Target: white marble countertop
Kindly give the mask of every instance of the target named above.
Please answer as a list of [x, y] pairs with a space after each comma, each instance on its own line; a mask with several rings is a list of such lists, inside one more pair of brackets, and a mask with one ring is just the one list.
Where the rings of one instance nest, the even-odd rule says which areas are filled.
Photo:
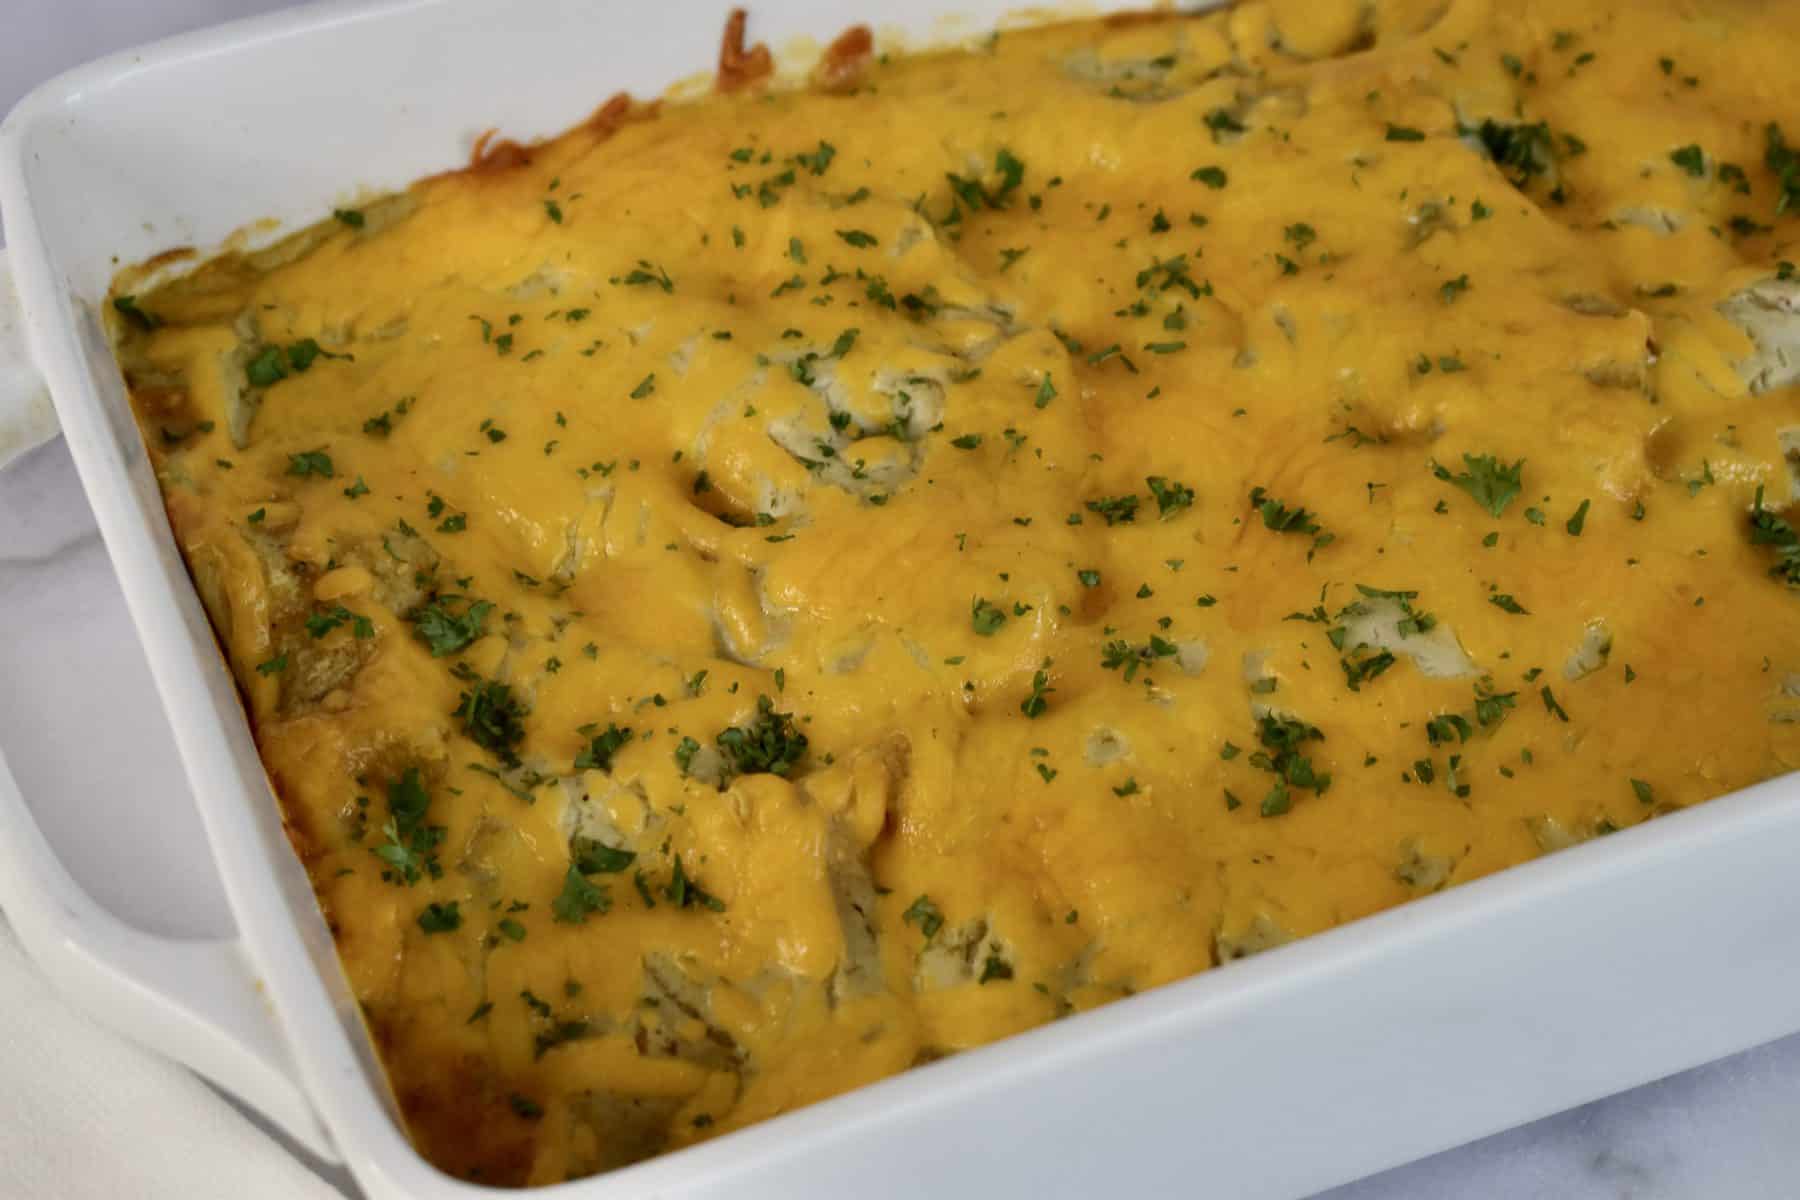
[[[135, 636], [69, 457], [58, 441], [29, 455], [0, 477], [0, 687], [0, 741], [24, 789], [79, 789], [89, 794], [175, 799], [163, 808], [122, 804], [103, 835], [122, 853], [137, 845], [199, 839], [196, 817], [181, 808], [182, 779]], [[1800, 1035], [1332, 1191], [1325, 1200], [1441, 1200], [1542, 1197], [1560, 1200], [1753, 1200], [1800, 1197]], [[0, 48], [0, 113], [42, 79], [86, 59], [177, 31], [283, 6], [280, 0], [6, 0]], [[188, 935], [221, 933], [231, 925], [215, 882], [195, 877], [172, 899], [126, 873], [93, 869], [82, 881], [104, 903], [150, 929]], [[75, 833], [39, 810], [52, 842]], [[7, 1092], [29, 1090], [32, 1080], [0, 1079]], [[106, 753], [95, 753], [95, 730], [105, 730]], [[348, 1190], [346, 1178], [333, 1174], [330, 1183]], [[131, 1153], [123, 1139], [113, 1152]]]

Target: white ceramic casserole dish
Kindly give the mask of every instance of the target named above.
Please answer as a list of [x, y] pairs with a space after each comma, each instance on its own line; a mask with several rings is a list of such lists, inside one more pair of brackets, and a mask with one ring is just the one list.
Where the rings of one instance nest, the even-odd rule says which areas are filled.
[[[77, 1001], [219, 1082], [318, 1152], [343, 1159], [372, 1197], [455, 1197], [486, 1191], [439, 1174], [408, 1145], [267, 782], [234, 688], [174, 544], [97, 312], [115, 270], [177, 244], [211, 250], [250, 216], [307, 224], [358, 188], [387, 189], [461, 162], [480, 129], [528, 139], [562, 130], [620, 87], [648, 96], [711, 62], [728, 5], [721, 0], [644, 7], [562, 0], [500, 6], [478, 0], [399, 0], [383, 4], [327, 4], [183, 38], [86, 67], [40, 88], [0, 124], [0, 457], [44, 427], [39, 380], [47, 385], [138, 627], [242, 937], [237, 943], [173, 943], [132, 931], [86, 898], [60, 869], [0, 764], [0, 902], [30, 948]], [[1002, 1043], [956, 1057], [658, 1160], [551, 1190], [579, 1197], [1085, 1195], [1125, 1188], [1147, 1195], [1296, 1196], [1432, 1152], [1800, 1029], [1800, 780], [1790, 776]], [[827, 38], [858, 18], [884, 28], [894, 14], [875, 3], [769, 0], [754, 11], [752, 35], [778, 46], [795, 34]], [[1003, 15], [1007, 0], [950, 0], [906, 9], [905, 32], [941, 35], [951, 9], [976, 30]]]

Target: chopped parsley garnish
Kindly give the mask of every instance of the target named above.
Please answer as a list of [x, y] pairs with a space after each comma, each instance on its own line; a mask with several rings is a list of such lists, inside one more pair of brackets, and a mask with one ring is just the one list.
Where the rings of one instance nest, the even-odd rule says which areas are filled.
[[1228, 176], [1224, 168], [1214, 165], [1209, 165], [1198, 168], [1191, 173], [1190, 179], [1204, 184], [1208, 187], [1216, 190], [1226, 188], [1228, 181]]
[[1262, 802], [1260, 811], [1264, 817], [1273, 817], [1290, 812], [1292, 801], [1290, 788], [1308, 789], [1321, 796], [1330, 786], [1331, 775], [1316, 770], [1309, 756], [1300, 752], [1308, 741], [1324, 740], [1324, 733], [1302, 720], [1270, 713], [1258, 720], [1258, 740], [1262, 748], [1252, 753], [1248, 760], [1251, 764], [1276, 776], [1276, 781]]
[[1496, 593], [1489, 596], [1489, 602], [1506, 612], [1517, 615], [1529, 615], [1528, 610], [1518, 603], [1511, 594]]
[[630, 867], [637, 857], [633, 851], [608, 846], [596, 839], [578, 836], [571, 841], [572, 864], [583, 875], [620, 873]]
[[1425, 134], [1416, 128], [1387, 123], [1384, 140], [1390, 142], [1422, 142], [1425, 138]]
[[1257, 486], [1250, 493], [1250, 504], [1260, 515], [1266, 528], [1279, 533], [1295, 533], [1313, 536], [1313, 542], [1307, 556], [1309, 561], [1315, 553], [1335, 540], [1335, 535], [1324, 531], [1314, 515], [1303, 507], [1297, 506], [1291, 508], [1269, 496], [1263, 487]]
[[484, 600], [470, 600], [460, 614], [453, 612], [450, 606], [456, 597], [439, 597], [416, 611], [408, 618], [414, 625], [415, 636], [429, 647], [433, 657], [442, 657], [459, 652], [484, 635], [484, 621], [495, 605]]
[[809, 740], [799, 729], [791, 714], [777, 711], [771, 698], [759, 694], [755, 714], [748, 725], [727, 727], [714, 740], [730, 774], [750, 774], [765, 773], [786, 777], [806, 754]]
[[370, 618], [353, 612], [341, 604], [336, 604], [308, 616], [303, 625], [312, 638], [317, 639], [346, 624], [350, 625], [355, 639], [364, 640], [374, 637], [374, 626]]
[[1003, 609], [978, 596], [972, 604], [971, 615], [972, 628], [977, 635], [985, 637], [993, 636], [1005, 624], [1007, 617]]
[[1134, 522], [1140, 499], [1135, 495], [1122, 495], [1087, 501], [1084, 507], [1089, 511], [1102, 516], [1107, 526]]
[[[1134, 281], [1135, 286], [1153, 295], [1159, 295], [1171, 289], [1179, 289], [1194, 299], [1213, 294], [1210, 282], [1202, 284], [1196, 282], [1188, 270], [1188, 255], [1179, 254], [1166, 259], [1157, 259], [1148, 267], [1137, 272]], [[1096, 365], [1110, 355], [1118, 353], [1117, 345], [1090, 356], [1088, 362]], [[1071, 345], [1071, 353], [1079, 353], [1079, 343]]]
[[1159, 476], [1148, 476], [1146, 482], [1157, 504], [1160, 518], [1167, 519], [1190, 507], [1194, 503], [1195, 495], [1194, 490], [1178, 481]]
[[272, 386], [292, 373], [305, 373], [319, 357], [351, 360], [349, 354], [337, 354], [324, 350], [315, 339], [305, 338], [286, 346], [266, 345], [245, 365], [246, 379], [252, 386], [263, 388]]
[[442, 869], [435, 852], [447, 833], [445, 827], [425, 824], [430, 799], [416, 767], [409, 767], [387, 790], [388, 819], [382, 827], [387, 842], [371, 850], [390, 869], [383, 874], [383, 878], [410, 886], [426, 875], [435, 879], [441, 877]]
[[1568, 534], [1572, 536], [1581, 536], [1590, 506], [1589, 499], [1583, 499], [1575, 512], [1566, 522], [1565, 527]]
[[916, 925], [927, 941], [931, 940], [943, 925], [944, 919], [940, 909], [926, 894], [920, 894], [902, 914], [903, 922]]
[[1706, 175], [1705, 154], [1697, 144], [1689, 144], [1669, 153], [1670, 161], [1685, 171], [1690, 177], [1701, 178]]
[[1044, 669], [1035, 670], [1031, 684], [1031, 690], [1026, 699], [1021, 702], [1020, 710], [1029, 719], [1035, 719], [1047, 710], [1047, 695], [1057, 689], [1049, 686], [1049, 676]]
[[992, 173], [999, 176], [999, 183], [990, 189], [980, 177], [966, 177], [946, 172], [946, 178], [956, 199], [972, 210], [1005, 208], [1009, 204], [1011, 194], [1021, 185], [1026, 168], [1024, 163], [1003, 146], [996, 154]]
[[265, 347], [246, 364], [246, 378], [252, 386], [267, 388], [286, 377], [288, 373], [283, 361], [283, 355], [279, 347], [271, 345]]
[[1382, 650], [1371, 652], [1369, 647], [1360, 645], [1351, 650], [1348, 657], [1340, 658], [1340, 664], [1345, 674], [1348, 687], [1352, 691], [1360, 691], [1363, 683], [1375, 678], [1397, 663], [1397, 659], [1390, 651]]
[[335, 475], [332, 460], [326, 452], [321, 450], [289, 455], [287, 475], [299, 477], [316, 476], [329, 479]]
[[333, 217], [349, 228], [361, 230], [366, 224], [365, 215], [357, 209], [334, 209]]
[[670, 883], [663, 888], [664, 897], [678, 908], [700, 906], [715, 912], [724, 912], [726, 905], [706, 891], [686, 872], [682, 857], [678, 855], [675, 860]]
[[1768, 572], [1771, 577], [1782, 580], [1788, 587], [1800, 587], [1800, 535], [1788, 520], [1763, 506], [1764, 491], [1760, 485], [1756, 491], [1750, 521], [1750, 540], [1752, 545], [1768, 546], [1774, 549], [1775, 561]]
[[510, 685], [501, 682], [477, 680], [471, 689], [461, 693], [459, 705], [452, 715], [462, 721], [464, 734], [509, 767], [519, 766], [519, 760], [514, 748], [524, 740], [523, 718], [528, 710], [513, 694]]
[[1103, 647], [1102, 667], [1109, 670], [1123, 668], [1123, 677], [1128, 683], [1132, 680], [1141, 666], [1152, 663], [1159, 658], [1174, 657], [1179, 649], [1172, 643], [1156, 635], [1151, 635], [1143, 646], [1135, 646], [1122, 639], [1109, 642]]
[[1467, 719], [1457, 714], [1451, 713], [1439, 715], [1429, 719], [1425, 726], [1428, 742], [1433, 746], [1445, 744], [1467, 742], [1474, 729]]
[[1492, 692], [1485, 680], [1476, 685], [1476, 698], [1474, 712], [1478, 724], [1483, 728], [1491, 728], [1498, 725], [1504, 721], [1508, 712], [1515, 707], [1517, 692], [1498, 693]]
[[855, 248], [870, 248], [878, 245], [879, 241], [875, 236], [861, 230], [836, 230], [837, 236], [849, 245]]
[[666, 293], [671, 293], [674, 289], [674, 282], [665, 269], [646, 260], [639, 260], [635, 268], [622, 277], [614, 277], [612, 282], [621, 283], [627, 286], [656, 286]]
[[1454, 475], [1434, 460], [1431, 470], [1438, 479], [1449, 482], [1467, 493], [1496, 518], [1502, 516], [1506, 508], [1521, 491], [1522, 459], [1507, 467], [1494, 455], [1475, 456], [1466, 453], [1462, 456], [1468, 470]]
[[860, 332], [858, 328], [853, 327], [844, 330], [836, 337], [828, 353], [828, 357], [841, 359], [848, 355], [854, 347]]
[[802, 153], [794, 156], [794, 161], [805, 167], [815, 176], [821, 176], [826, 173], [837, 153], [835, 146], [820, 139], [816, 151], [809, 153]]
[[978, 983], [983, 985], [995, 980], [1006, 981], [1014, 978], [1014, 968], [1001, 958], [997, 950], [990, 950], [985, 959]]
[[590, 914], [604, 914], [611, 908], [611, 899], [606, 889], [587, 880], [577, 863], [572, 861], [565, 875], [562, 890], [552, 903], [553, 919], [561, 923], [582, 925]]
[[1515, 187], [1525, 189], [1534, 177], [1548, 173], [1557, 165], [1557, 154], [1550, 128], [1546, 122], [1506, 124], [1485, 118], [1478, 128], [1461, 130], [1466, 137], [1472, 133], [1483, 151], [1501, 170]]
[[431, 902], [418, 914], [417, 921], [420, 928], [427, 934], [453, 932], [461, 926], [461, 917], [458, 900], [448, 902]]
[[634, 731], [628, 727], [622, 727], [610, 722], [606, 730], [592, 737], [587, 747], [578, 752], [573, 765], [576, 770], [593, 770], [610, 771], [614, 755], [633, 739]]
[[1800, 208], [1800, 153], [1788, 145], [1779, 126], [1772, 122], [1765, 126], [1765, 164], [1777, 177], [1778, 193], [1775, 212], [1778, 216]]
[[1228, 110], [1223, 108], [1215, 108], [1207, 112], [1203, 119], [1215, 142], [1224, 142], [1228, 136], [1238, 135], [1247, 131], [1246, 126]]
[[1569, 722], [1570, 718], [1554, 696], [1550, 687], [1546, 685], [1540, 689], [1540, 695], [1547, 712], [1555, 716], [1561, 721], [1565, 723]]

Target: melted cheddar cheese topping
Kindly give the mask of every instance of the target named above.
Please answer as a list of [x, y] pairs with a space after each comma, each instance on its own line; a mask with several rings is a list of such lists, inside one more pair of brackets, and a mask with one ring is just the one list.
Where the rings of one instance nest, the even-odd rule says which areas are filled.
[[1221, 12], [1079, 22], [1004, 33], [950, 52], [876, 58], [852, 35], [809, 85], [774, 86], [734, 40], [715, 95], [652, 106], [619, 101], [551, 143], [491, 148], [474, 165], [114, 304], [121, 355], [178, 540], [245, 698], [268, 771], [415, 1140], [446, 1171], [499, 1184], [551, 1182], [647, 1157], [1777, 775], [1800, 763], [1800, 540], [1786, 518], [1800, 411], [1800, 118], [1791, 84], [1800, 8], [1772, 3], [1255, 0]]

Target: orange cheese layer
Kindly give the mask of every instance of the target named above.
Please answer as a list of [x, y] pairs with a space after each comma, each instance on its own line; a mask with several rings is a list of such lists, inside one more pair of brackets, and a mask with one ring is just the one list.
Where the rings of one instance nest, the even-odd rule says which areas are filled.
[[122, 358], [177, 535], [253, 717], [263, 757], [416, 1141], [446, 1171], [498, 1183], [550, 1182], [647, 1157], [1783, 773], [1800, 759], [1800, 545], [1781, 515], [1796, 493], [1787, 458], [1800, 418], [1797, 256], [1800, 9], [1790, 3], [1280, 1], [1212, 13], [1008, 31], [953, 52], [839, 62], [826, 88], [761, 85], [609, 118], [408, 191], [116, 304]]

